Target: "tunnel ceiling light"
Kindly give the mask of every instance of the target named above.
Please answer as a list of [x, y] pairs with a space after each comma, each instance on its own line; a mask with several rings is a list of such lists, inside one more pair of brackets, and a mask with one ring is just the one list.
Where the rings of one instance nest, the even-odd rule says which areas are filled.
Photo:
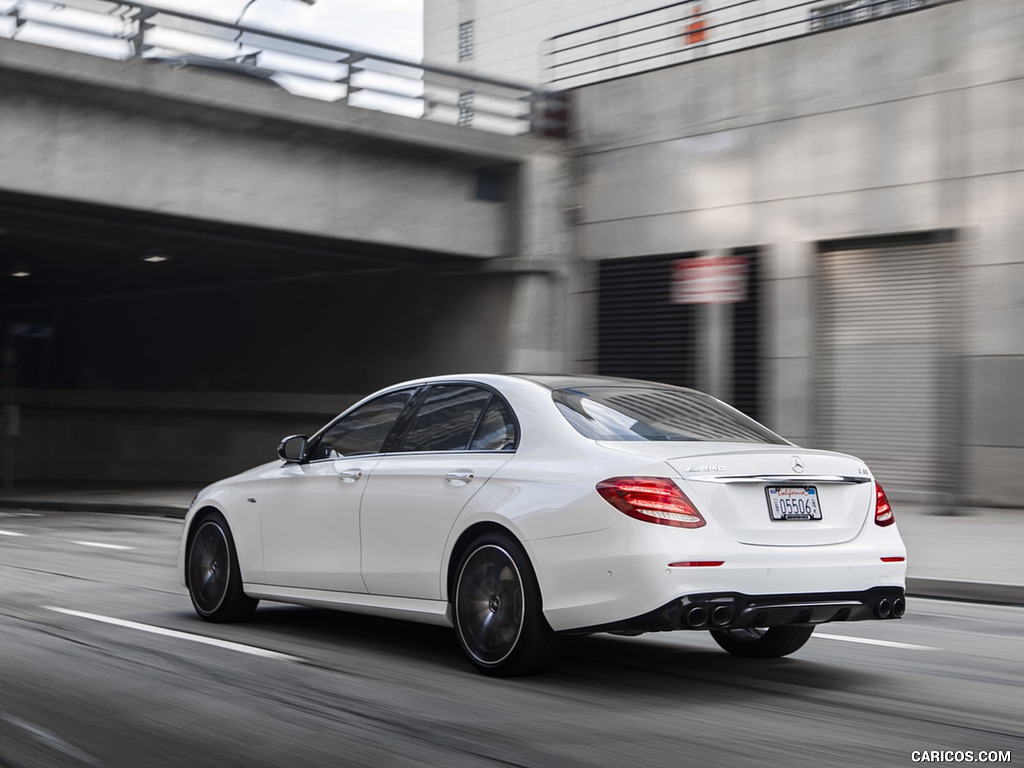
[[11, 276], [17, 278], [26, 278], [31, 276], [31, 272], [24, 270], [19, 269], [11, 272]]
[[142, 257], [142, 260], [149, 263], [160, 263], [168, 261], [172, 258], [166, 254], [158, 253], [152, 253]]

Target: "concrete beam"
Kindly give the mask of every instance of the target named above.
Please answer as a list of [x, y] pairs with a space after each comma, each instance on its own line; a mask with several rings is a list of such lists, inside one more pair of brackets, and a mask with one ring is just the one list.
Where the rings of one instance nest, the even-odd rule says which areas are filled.
[[40, 89], [60, 92], [88, 90], [90, 98], [130, 108], [136, 112], [199, 118], [206, 122], [227, 122], [234, 127], [270, 122], [286, 126], [313, 128], [378, 142], [390, 142], [470, 159], [517, 163], [534, 154], [560, 150], [560, 141], [530, 135], [508, 136], [360, 108], [296, 97], [268, 83], [239, 76], [198, 68], [176, 68], [169, 64], [137, 59], [118, 62], [42, 46], [0, 39], [0, 81], [10, 85], [29, 83]]

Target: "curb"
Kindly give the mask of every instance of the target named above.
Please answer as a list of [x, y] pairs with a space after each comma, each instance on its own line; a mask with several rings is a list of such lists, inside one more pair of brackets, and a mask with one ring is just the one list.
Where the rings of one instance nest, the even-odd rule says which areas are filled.
[[40, 499], [0, 499], [0, 509], [102, 513], [151, 516], [184, 519], [188, 510], [184, 507], [158, 503], [148, 504], [136, 502], [101, 501], [78, 501], [70, 502]]
[[1006, 583], [932, 578], [907, 577], [907, 595], [913, 597], [1005, 605], [1024, 606], [1024, 585]]

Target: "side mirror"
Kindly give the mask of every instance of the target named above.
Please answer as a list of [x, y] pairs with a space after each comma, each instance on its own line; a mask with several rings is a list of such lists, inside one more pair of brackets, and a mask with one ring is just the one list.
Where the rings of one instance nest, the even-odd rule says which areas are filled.
[[304, 460], [306, 453], [307, 443], [307, 439], [305, 435], [291, 435], [283, 439], [278, 446], [277, 453], [280, 458], [287, 462], [300, 462]]

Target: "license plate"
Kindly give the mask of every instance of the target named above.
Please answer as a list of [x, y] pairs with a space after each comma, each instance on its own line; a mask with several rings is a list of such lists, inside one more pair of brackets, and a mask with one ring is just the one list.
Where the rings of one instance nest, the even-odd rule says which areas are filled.
[[769, 510], [772, 519], [781, 521], [794, 520], [821, 520], [822, 516], [817, 489], [812, 486], [789, 487], [783, 486], [771, 486], [766, 488]]

